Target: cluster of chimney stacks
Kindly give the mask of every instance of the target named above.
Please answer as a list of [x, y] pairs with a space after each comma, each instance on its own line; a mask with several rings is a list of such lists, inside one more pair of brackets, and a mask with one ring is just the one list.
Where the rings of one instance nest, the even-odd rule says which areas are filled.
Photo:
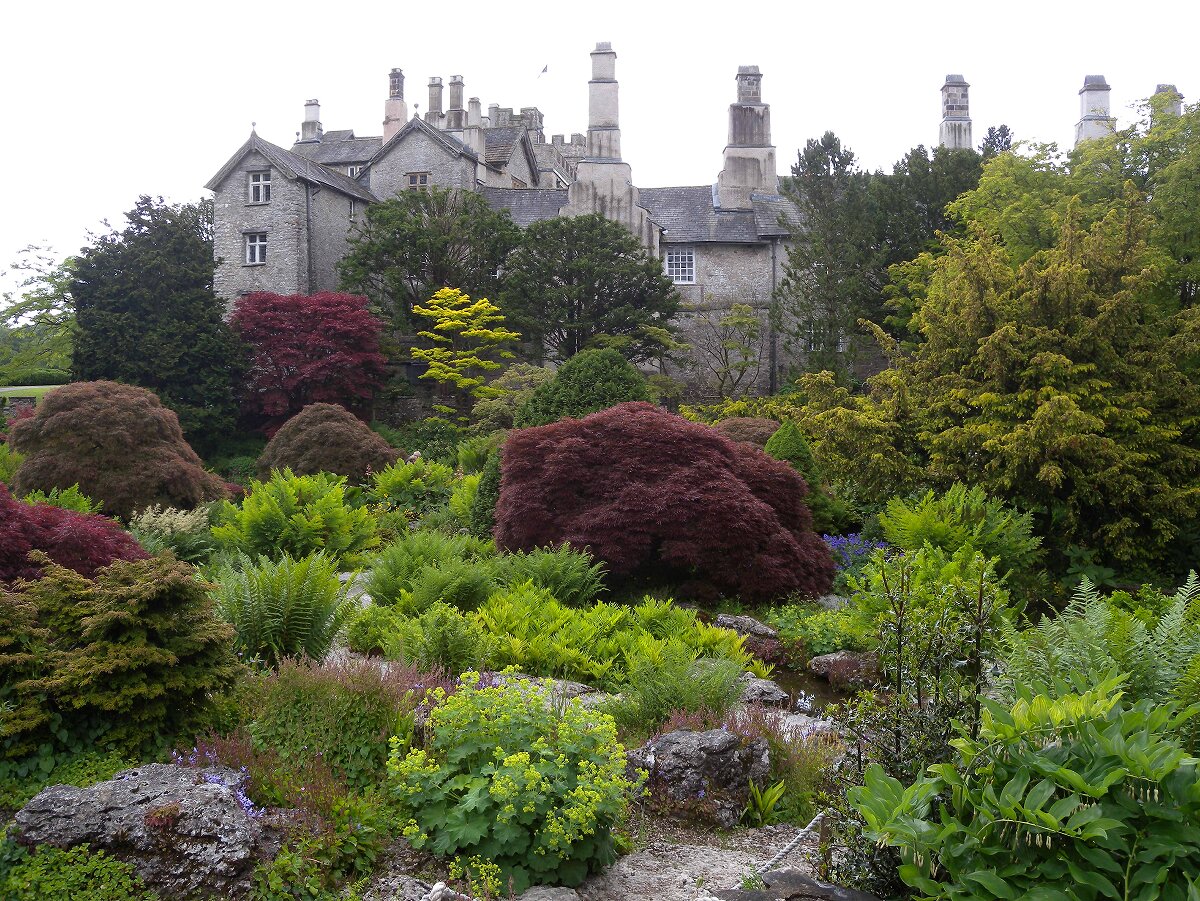
[[[972, 149], [972, 124], [969, 112], [968, 84], [961, 74], [948, 74], [941, 89], [942, 117], [939, 132], [939, 145], [953, 149]], [[1110, 114], [1110, 87], [1103, 75], [1087, 75], [1079, 92], [1081, 108], [1080, 119], [1076, 125], [1075, 144], [1112, 134], [1116, 127], [1116, 119]], [[1160, 113], [1177, 116], [1182, 114], [1182, 96], [1173, 84], [1158, 84], [1154, 95], [1164, 100], [1158, 107]]]

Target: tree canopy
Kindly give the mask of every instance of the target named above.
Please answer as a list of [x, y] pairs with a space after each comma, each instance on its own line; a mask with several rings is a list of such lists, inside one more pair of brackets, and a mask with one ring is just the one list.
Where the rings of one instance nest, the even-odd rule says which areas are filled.
[[76, 330], [72, 367], [75, 379], [116, 381], [151, 389], [176, 413], [188, 439], [203, 448], [231, 430], [236, 408], [233, 383], [239, 368], [240, 355], [224, 320], [224, 305], [213, 292], [212, 202], [174, 205], [144, 195], [126, 215], [127, 227], [100, 236], [73, 261], [69, 290], [75, 309]]
[[526, 230], [518, 247], [509, 255], [500, 306], [531, 343], [533, 355], [561, 363], [588, 347], [605, 346], [615, 348], [634, 363], [659, 357], [664, 347], [664, 334], [680, 304], [673, 283], [663, 275], [661, 262], [649, 255], [624, 227], [597, 214], [575, 217], [558, 217], [534, 223]]
[[412, 328], [412, 307], [424, 302], [441, 288], [456, 288], [475, 297], [497, 297], [499, 275], [510, 250], [518, 243], [521, 233], [505, 211], [494, 212], [480, 194], [436, 188], [403, 192], [367, 208], [364, 222], [340, 266], [342, 289], [366, 295], [404, 331]]

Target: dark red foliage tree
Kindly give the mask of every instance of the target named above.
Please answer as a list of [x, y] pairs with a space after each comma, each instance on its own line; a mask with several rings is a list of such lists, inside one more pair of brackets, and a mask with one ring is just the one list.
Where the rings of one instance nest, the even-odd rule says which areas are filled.
[[378, 351], [383, 322], [368, 311], [366, 297], [336, 292], [289, 296], [260, 292], [247, 295], [236, 302], [230, 324], [249, 349], [250, 363], [244, 395], [244, 408], [249, 414], [264, 417], [268, 433], [312, 402], [338, 403], [351, 409], [362, 408], [383, 383], [386, 358]]
[[587, 548], [617, 575], [643, 575], [696, 581], [747, 600], [762, 600], [794, 592], [809, 596], [825, 595], [831, 587], [835, 567], [825, 543], [811, 530], [811, 518], [804, 500], [808, 488], [796, 471], [748, 446], [732, 442], [709, 427], [688, 421], [646, 403], [631, 401], [586, 417], [513, 432], [505, 445], [495, 531], [497, 545], [509, 551], [566, 543]]
[[9, 583], [19, 579], [36, 579], [41, 575], [42, 565], [29, 560], [29, 551], [43, 551], [56, 563], [89, 577], [98, 569], [116, 560], [133, 560], [147, 558], [147, 554], [132, 536], [111, 520], [97, 515], [82, 514], [45, 504], [31, 505], [13, 498], [6, 486], [0, 482], [0, 583]]
[[154, 504], [186, 509], [226, 496], [222, 481], [204, 470], [200, 459], [184, 438], [177, 416], [148, 389], [107, 381], [69, 383], [48, 393], [32, 418], [13, 423], [9, 436], [14, 449], [26, 456], [17, 471], [12, 488], [20, 497], [35, 490], [67, 489], [76, 484], [86, 495], [102, 503], [106, 514], [125, 518]]
[[368, 471], [377, 472], [396, 462], [401, 453], [341, 405], [320, 403], [307, 406], [284, 424], [268, 443], [258, 461], [259, 479], [268, 479], [271, 471], [289, 468], [298, 475], [328, 472], [344, 476], [356, 481], [363, 480]]

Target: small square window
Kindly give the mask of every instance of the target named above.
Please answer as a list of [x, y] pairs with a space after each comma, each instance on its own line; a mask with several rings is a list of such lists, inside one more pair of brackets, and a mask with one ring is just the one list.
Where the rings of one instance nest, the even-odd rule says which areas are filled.
[[695, 284], [695, 253], [693, 247], [668, 248], [665, 259], [665, 273], [676, 284]]
[[407, 187], [411, 190], [426, 190], [429, 185], [429, 172], [414, 172], [412, 173], [407, 173]]
[[269, 203], [271, 198], [271, 174], [270, 171], [249, 173], [248, 190], [248, 203]]
[[267, 260], [267, 233], [249, 233], [245, 234], [246, 265], [254, 265], [265, 264]]

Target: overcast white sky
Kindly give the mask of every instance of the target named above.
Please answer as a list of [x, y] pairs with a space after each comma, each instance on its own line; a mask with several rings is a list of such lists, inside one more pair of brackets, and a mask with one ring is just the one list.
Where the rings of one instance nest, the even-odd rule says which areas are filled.
[[1190, 104], [1200, 93], [1200, 4], [1178, 0], [1118, 4], [1101, 0], [974, 3], [828, 2], [658, 3], [609, 0], [546, 3], [404, 2], [323, 3], [228, 0], [82, 3], [45, 0], [5, 4], [0, 16], [0, 160], [6, 183], [0, 223], [0, 269], [6, 269], [27, 243], [50, 243], [60, 258], [78, 251], [106, 217], [116, 225], [142, 192], [186, 202], [205, 195], [204, 184], [248, 136], [253, 121], [261, 137], [286, 147], [295, 139], [306, 99], [319, 98], [325, 130], [351, 128], [359, 135], [380, 134], [389, 68], [404, 69], [409, 110], [426, 108], [428, 77], [464, 75], [467, 96], [509, 107], [536, 105], [544, 111], [547, 135], [586, 131], [589, 52], [599, 40], [611, 41], [616, 52], [624, 155], [639, 187], [712, 184], [720, 168], [736, 68], [759, 64], [782, 175], [806, 140], [831, 128], [869, 168], [888, 167], [910, 147], [937, 143], [941, 83], [948, 72], [966, 75], [977, 145], [990, 125], [1007, 123], [1019, 138], [1072, 143], [1084, 74], [1104, 74], [1112, 88], [1112, 110], [1122, 125], [1132, 120], [1131, 106], [1162, 82], [1175, 82]]

